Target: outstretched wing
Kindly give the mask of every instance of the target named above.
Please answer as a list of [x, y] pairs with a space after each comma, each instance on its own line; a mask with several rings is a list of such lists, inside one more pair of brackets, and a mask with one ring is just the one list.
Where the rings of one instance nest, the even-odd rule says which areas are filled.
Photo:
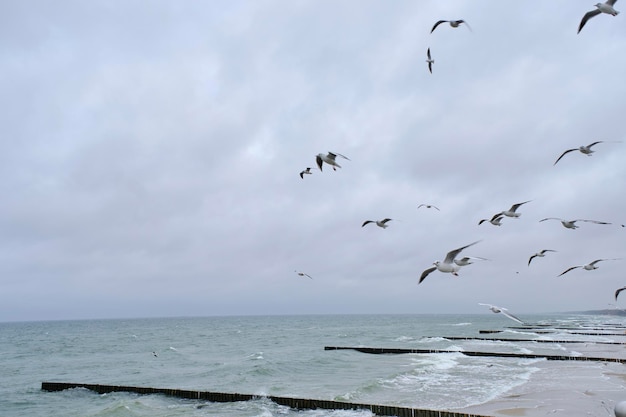
[[419, 284], [432, 272], [437, 269], [435, 268], [437, 267], [433, 267], [426, 269], [421, 275], [419, 280], [418, 283]]
[[448, 252], [445, 258], [444, 263], [452, 263], [453, 261], [460, 252], [465, 249], [479, 242], [480, 241], [476, 241], [460, 248]]
[[568, 150], [567, 150], [560, 155], [558, 159], [554, 162], [553, 166], [556, 165], [563, 156], [570, 152], [577, 150], [578, 149], [570, 149]]
[[347, 160], [351, 160], [350, 159], [343, 155], [338, 153], [328, 152], [328, 155], [331, 159], [335, 160], [337, 155]]
[[536, 253], [535, 255], [533, 255], [529, 258], [528, 262], [528, 266], [529, 266], [533, 258], [534, 259], [536, 257], [537, 257]]
[[579, 25], [578, 32], [576, 33], [580, 33], [580, 32], [585, 25], [589, 19], [601, 13], [600, 9], [596, 9], [586, 13], [583, 17]]
[[441, 23], [445, 23], [449, 21], [445, 20], [438, 20], [440, 21], [436, 22], [432, 28], [430, 33], [432, 33]]
[[574, 221], [580, 221], [589, 222], [597, 224], [609, 225], [612, 223], [606, 222], [592, 220], [578, 219]]
[[369, 220], [365, 221], [362, 225], [362, 227], [363, 227], [368, 224], [370, 223], [374, 223], [372, 222], [374, 221]]
[[615, 300], [617, 301], [618, 296], [622, 291], [626, 290], [626, 287], [624, 287], [617, 289], [615, 292]]
[[574, 266], [572, 267], [571, 267], [566, 270], [557, 276], [561, 276], [574, 269], [582, 267], [580, 266]]
[[508, 311], [506, 308], [501, 308], [501, 313], [507, 317], [521, 324], [525, 324], [522, 320], [510, 313]]
[[529, 200], [524, 202], [515, 204], [511, 206], [510, 211], [514, 212], [522, 205], [532, 201], [533, 200]]
[[393, 219], [387, 218], [383, 219], [381, 222], [382, 224], [386, 224], [388, 222], [392, 220]]

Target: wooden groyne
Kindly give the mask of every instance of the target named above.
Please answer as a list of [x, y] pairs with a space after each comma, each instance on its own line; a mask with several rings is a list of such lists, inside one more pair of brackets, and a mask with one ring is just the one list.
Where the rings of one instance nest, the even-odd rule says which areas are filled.
[[[577, 335], [602, 336], [626, 336], [626, 332], [622, 333], [616, 333], [594, 332], [572, 331], [567, 331], [568, 334]], [[525, 330], [531, 333], [540, 334], [548, 334], [557, 332], [557, 330], [533, 330], [519, 329], [521, 330]], [[486, 334], [501, 333], [505, 330], [479, 330], [479, 334]]]
[[555, 355], [529, 354], [498, 352], [482, 352], [470, 351], [448, 350], [414, 349], [388, 348], [351, 347], [340, 347], [326, 346], [324, 350], [355, 350], [363, 353], [374, 354], [427, 354], [458, 353], [466, 356], [487, 357], [511, 357], [516, 358], [539, 359], [567, 361], [590, 361], [609, 362], [626, 363], [626, 359], [577, 356]]
[[201, 400], [213, 402], [233, 402], [248, 401], [256, 399], [266, 398], [277, 404], [295, 409], [359, 410], [368, 410], [380, 416], [415, 417], [490, 417], [488, 416], [445, 411], [431, 410], [382, 405], [354, 403], [326, 400], [308, 399], [271, 396], [262, 396], [246, 394], [228, 393], [159, 388], [74, 383], [52, 382], [42, 382], [42, 390], [49, 391], [59, 391], [76, 388], [88, 389], [100, 394], [115, 392], [126, 392], [138, 394], [156, 394], [170, 396], [179, 398]]
[[[493, 341], [516, 342], [530, 342], [547, 343], [566, 344], [570, 343], [579, 344], [595, 344], [618, 345], [626, 345], [626, 342], [604, 341], [566, 340], [533, 339], [500, 338], [491, 337], [487, 338], [474, 337], [456, 336], [442, 336], [439, 338], [450, 340], [466, 340]], [[436, 338], [435, 336], [430, 338]]]

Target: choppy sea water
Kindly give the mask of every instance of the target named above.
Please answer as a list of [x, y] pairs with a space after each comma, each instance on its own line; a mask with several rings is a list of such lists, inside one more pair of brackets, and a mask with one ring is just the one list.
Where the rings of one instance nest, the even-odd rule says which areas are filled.
[[[345, 315], [179, 318], [0, 323], [0, 367], [2, 374], [0, 388], [0, 416], [95, 416], [102, 417], [133, 416], [347, 416], [369, 416], [370, 412], [315, 410], [298, 412], [263, 399], [236, 403], [214, 403], [152, 395], [147, 396], [125, 393], [97, 394], [81, 388], [59, 392], [41, 391], [41, 381], [139, 386], [330, 400], [429, 409], [452, 410], [486, 402], [528, 382], [544, 359], [470, 357], [457, 353], [370, 355], [351, 350], [325, 351], [324, 346], [346, 346], [529, 353], [556, 355], [576, 354], [568, 344], [466, 340], [447, 340], [443, 336], [479, 337], [479, 330], [502, 330], [500, 337], [534, 339], [623, 340], [618, 337], [579, 335], [564, 330], [560, 333], [540, 334], [509, 328], [518, 324], [498, 314], [481, 315]], [[525, 316], [530, 321], [558, 326], [618, 326], [626, 324], [626, 320], [615, 317], [578, 315]]]

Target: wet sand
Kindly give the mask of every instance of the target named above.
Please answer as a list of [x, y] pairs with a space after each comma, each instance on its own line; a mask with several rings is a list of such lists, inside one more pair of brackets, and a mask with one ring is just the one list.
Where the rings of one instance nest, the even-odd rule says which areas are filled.
[[[544, 361], [530, 365], [541, 369], [533, 374], [527, 383], [511, 390], [503, 396], [486, 403], [453, 411], [496, 417], [521, 416], [528, 417], [543, 416], [596, 417], [609, 416], [614, 417], [614, 407], [618, 403], [626, 400], [626, 364], [611, 362], [553, 361]], [[626, 357], [626, 347], [589, 344], [576, 344], [570, 347], [573, 351], [579, 352], [586, 356], [620, 358]]]

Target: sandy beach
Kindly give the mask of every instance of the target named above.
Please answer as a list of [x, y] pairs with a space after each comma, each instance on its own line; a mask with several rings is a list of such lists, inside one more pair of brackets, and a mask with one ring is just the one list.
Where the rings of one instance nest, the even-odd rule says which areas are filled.
[[[532, 375], [528, 383], [513, 389], [501, 397], [480, 405], [467, 407], [457, 411], [495, 417], [518, 416], [566, 416], [570, 417], [595, 416], [614, 416], [614, 408], [617, 403], [626, 400], [626, 364], [611, 362], [547, 361], [531, 364], [541, 369]], [[618, 358], [625, 356], [626, 348], [622, 345], [581, 344], [570, 346], [572, 351], [579, 352], [585, 356]]]

